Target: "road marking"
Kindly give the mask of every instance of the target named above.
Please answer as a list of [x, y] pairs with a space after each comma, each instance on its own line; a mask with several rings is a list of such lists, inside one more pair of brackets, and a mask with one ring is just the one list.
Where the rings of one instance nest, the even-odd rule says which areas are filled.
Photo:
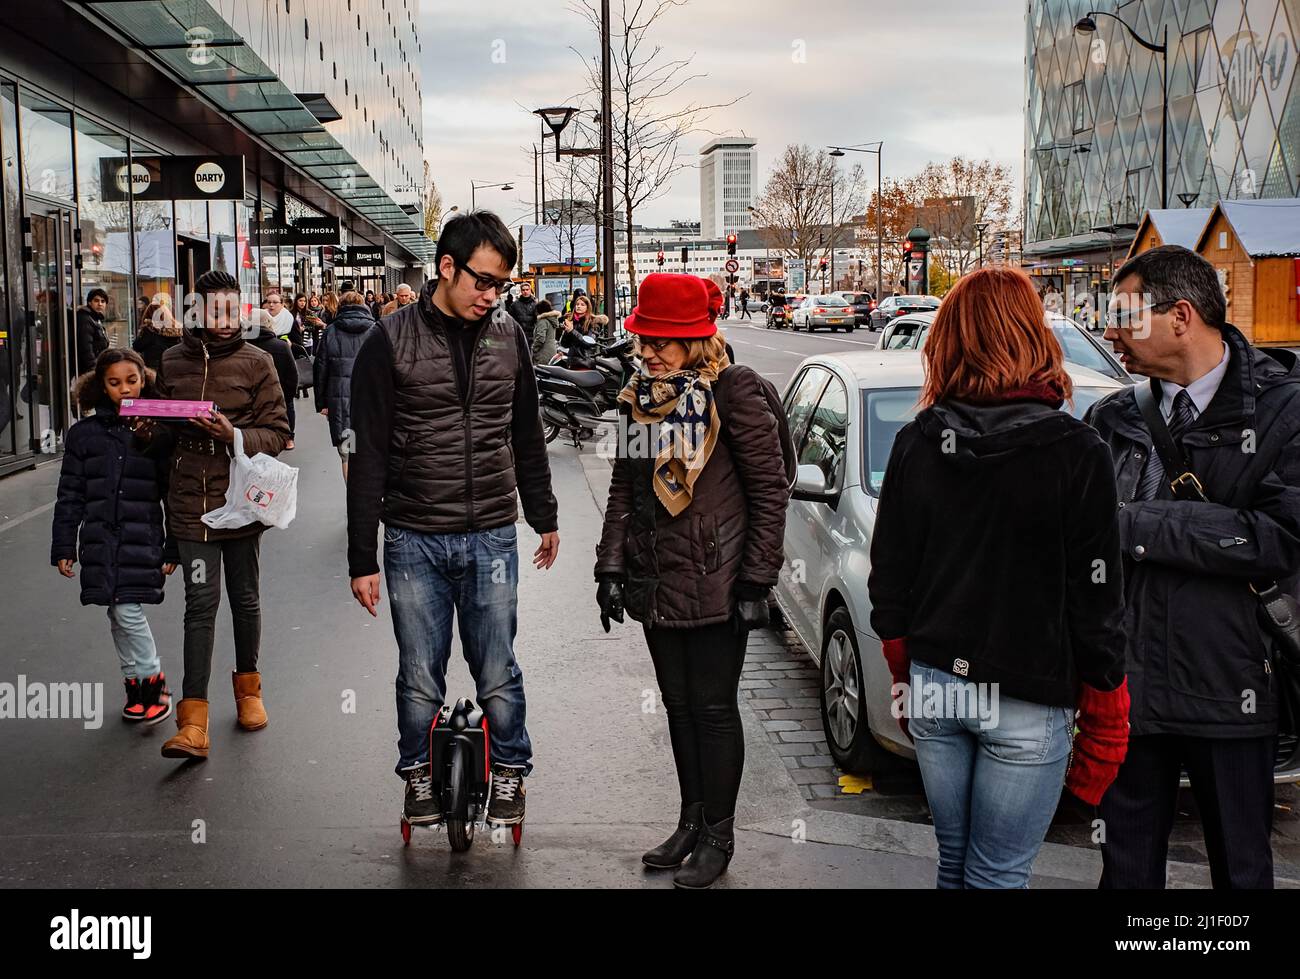
[[805, 356], [805, 352], [788, 350], [789, 349], [783, 349], [781, 352], [797, 356]]
[[774, 347], [768, 346], [761, 344], [754, 344], [757, 348], [762, 349], [775, 351], [779, 349]]

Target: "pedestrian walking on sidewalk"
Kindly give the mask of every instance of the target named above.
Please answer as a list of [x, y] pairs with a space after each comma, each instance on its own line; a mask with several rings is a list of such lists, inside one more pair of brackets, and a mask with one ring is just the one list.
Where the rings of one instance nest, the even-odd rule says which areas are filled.
[[642, 625], [665, 706], [681, 797], [678, 827], [664, 843], [642, 856], [647, 867], [679, 868], [673, 883], [688, 888], [710, 887], [726, 869], [734, 853], [734, 817], [744, 760], [744, 740], [737, 698], [749, 630], [768, 623], [767, 599], [783, 561], [783, 536], [789, 492], [780, 425], [769, 405], [780, 402], [751, 368], [730, 365], [716, 322], [723, 301], [714, 283], [689, 275], [654, 273], [646, 278], [625, 327], [636, 336], [643, 367], [618, 398], [628, 435], [615, 462], [595, 569], [602, 622], [623, 621], [624, 609]]
[[349, 460], [354, 444], [354, 438], [351, 433], [351, 381], [354, 362], [367, 333], [375, 322], [361, 295], [354, 291], [343, 294], [334, 320], [323, 339], [314, 363], [314, 391], [317, 411], [327, 417], [332, 443], [340, 454], [343, 479], [347, 481]]
[[164, 578], [175, 570], [175, 557], [166, 557], [163, 507], [171, 441], [160, 425], [144, 420], [127, 420], [118, 413], [123, 398], [156, 397], [152, 374], [136, 351], [109, 348], [97, 357], [93, 371], [79, 377], [75, 389], [82, 418], [68, 430], [53, 519], [51, 562], [67, 578], [75, 577], [74, 563], [81, 558], [81, 605], [105, 605], [123, 676], [127, 700], [121, 715], [128, 721], [154, 725], [172, 714], [171, 696], [143, 606], [163, 602]]
[[748, 319], [753, 320], [749, 310], [749, 305], [750, 295], [747, 288], [741, 291], [740, 295], [741, 319]]
[[200, 517], [225, 505], [235, 428], [240, 430], [246, 455], [279, 455], [290, 439], [284, 396], [271, 357], [245, 341], [241, 333], [239, 284], [229, 273], [213, 270], [201, 275], [194, 288], [201, 298], [202, 328], [185, 330], [180, 344], [165, 353], [159, 383], [166, 398], [214, 401], [219, 410], [210, 416], [196, 418], [178, 436], [169, 473], [167, 508], [169, 538], [175, 539], [185, 583], [183, 699], [177, 705], [178, 733], [163, 745], [162, 754], [171, 758], [206, 758], [209, 752], [208, 693], [223, 568], [233, 623], [236, 666], [232, 679], [239, 723], [244, 730], [258, 730], [267, 724], [258, 669], [261, 633], [260, 596], [260, 542], [264, 524], [219, 530], [208, 527]]
[[871, 620], [894, 680], [891, 696], [900, 726], [913, 739], [939, 846], [939, 888], [1026, 888], [1064, 785], [1093, 805], [1115, 777], [1127, 740], [1128, 692], [1123, 670], [1122, 594], [1115, 486], [1107, 449], [1094, 431], [1059, 408], [1073, 394], [1062, 356], [1029, 278], [1016, 269], [984, 268], [962, 278], [941, 305], [923, 351], [927, 373], [918, 417], [899, 431], [886, 469], [871, 547]]
[[[1186, 771], [1201, 819], [1214, 888], [1273, 888], [1271, 833], [1274, 810], [1274, 771], [1282, 687], [1277, 640], [1262, 625], [1261, 602], [1294, 593], [1300, 566], [1300, 366], [1292, 351], [1254, 348], [1226, 318], [1225, 297], [1214, 265], [1196, 253], [1175, 245], [1145, 251], [1118, 271], [1105, 335], [1130, 370], [1149, 379], [1096, 403], [1087, 417], [1109, 446], [1117, 479], [1126, 609], [1127, 669], [1133, 690], [1129, 750], [1116, 781], [1101, 801], [1099, 815], [1108, 827], [1102, 848], [1104, 888], [1163, 888], [1181, 775]], [[1153, 431], [1162, 431], [1165, 450], [1153, 452]]]
[[525, 810], [523, 779], [532, 768], [522, 671], [516, 660], [518, 560], [516, 486], [528, 525], [542, 537], [532, 561], [540, 570], [552, 567], [559, 549], [557, 517], [528, 336], [494, 300], [508, 285], [517, 254], [514, 236], [495, 214], [482, 211], [452, 217], [439, 236], [435, 257], [437, 276], [424, 285], [418, 300], [383, 318], [365, 337], [352, 369], [351, 409], [355, 443], [347, 487], [349, 570], [354, 598], [374, 616], [380, 599], [376, 538], [383, 519], [383, 557], [399, 659], [397, 678], [398, 774], [406, 780], [404, 816], [413, 825], [429, 825], [442, 821], [441, 802], [431, 786], [429, 728], [444, 702], [453, 615], [457, 618], [463, 650], [489, 723], [492, 784], [486, 819], [501, 826], [522, 823]]

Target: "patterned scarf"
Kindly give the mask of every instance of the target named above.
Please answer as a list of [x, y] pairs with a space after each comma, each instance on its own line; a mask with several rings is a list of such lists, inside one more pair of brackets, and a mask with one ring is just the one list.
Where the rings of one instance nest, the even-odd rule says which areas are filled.
[[677, 516], [690, 505], [694, 484], [716, 445], [721, 432], [721, 422], [716, 411], [712, 385], [730, 362], [724, 353], [720, 361], [711, 362], [698, 369], [684, 369], [660, 376], [637, 374], [621, 392], [618, 401], [629, 403], [633, 420], [658, 430], [653, 480], [655, 493], [671, 516]]

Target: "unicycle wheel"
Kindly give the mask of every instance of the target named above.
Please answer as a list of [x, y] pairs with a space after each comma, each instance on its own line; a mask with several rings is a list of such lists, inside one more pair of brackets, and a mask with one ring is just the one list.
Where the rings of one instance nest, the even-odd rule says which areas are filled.
[[521, 842], [523, 827], [523, 823], [518, 823], [512, 826], [512, 833], [514, 845], [515, 847], [519, 847]]
[[470, 849], [474, 836], [474, 825], [472, 821], [456, 819], [446, 819], [446, 825], [450, 846], [454, 852], [464, 852]]
[[409, 846], [412, 832], [411, 825], [404, 817], [400, 823], [400, 829], [404, 845]]

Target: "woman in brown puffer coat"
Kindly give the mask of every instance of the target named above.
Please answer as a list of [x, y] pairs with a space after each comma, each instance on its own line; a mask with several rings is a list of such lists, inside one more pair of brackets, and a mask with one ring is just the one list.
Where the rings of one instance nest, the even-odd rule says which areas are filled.
[[623, 609], [643, 625], [667, 714], [682, 803], [678, 828], [666, 842], [643, 856], [644, 864], [657, 868], [681, 867], [673, 881], [678, 887], [707, 888], [725, 871], [734, 849], [733, 819], [744, 761], [744, 741], [737, 701], [748, 631], [768, 622], [767, 596], [782, 566], [785, 516], [789, 496], [779, 424], [769, 407], [762, 378], [749, 368], [731, 365], [715, 323], [723, 297], [711, 282], [687, 275], [652, 274], [641, 287], [638, 305], [624, 324], [637, 337], [644, 368], [619, 396], [628, 433], [614, 467], [595, 570], [602, 621], [621, 620]]
[[245, 454], [280, 454], [290, 437], [284, 397], [271, 356], [242, 339], [239, 320], [240, 298], [238, 282], [226, 272], [210, 271], [200, 277], [194, 289], [203, 299], [204, 329], [184, 331], [181, 342], [164, 354], [158, 384], [168, 398], [214, 402], [219, 411], [211, 418], [195, 419], [191, 428], [179, 435], [169, 470], [167, 510], [169, 546], [174, 541], [185, 580], [183, 699], [177, 705], [178, 734], [163, 744], [162, 755], [177, 758], [206, 758], [208, 754], [208, 689], [223, 569], [232, 613], [236, 662], [233, 683], [240, 727], [254, 731], [266, 725], [258, 666], [260, 639], [260, 538], [265, 526], [259, 523], [215, 531], [202, 522], [203, 514], [224, 506], [235, 429], [240, 429]]

